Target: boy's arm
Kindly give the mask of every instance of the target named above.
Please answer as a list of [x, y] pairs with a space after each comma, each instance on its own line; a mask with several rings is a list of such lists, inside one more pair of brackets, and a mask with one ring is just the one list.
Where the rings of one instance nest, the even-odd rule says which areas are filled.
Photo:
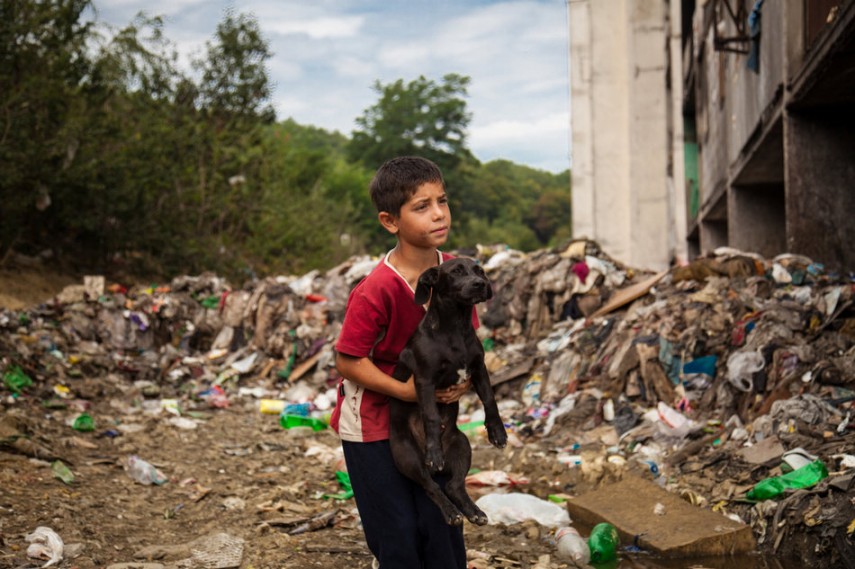
[[[405, 382], [398, 381], [382, 371], [367, 357], [358, 358], [337, 352], [335, 362], [336, 368], [342, 377], [350, 380], [367, 389], [405, 401], [417, 402], [414, 380], [412, 376]], [[462, 395], [470, 389], [472, 381], [468, 380], [463, 383], [453, 385], [447, 388], [436, 390], [437, 401], [441, 403], [452, 403], [459, 400]]]
[[413, 376], [405, 382], [399, 381], [383, 372], [367, 357], [355, 357], [337, 352], [335, 362], [337, 370], [341, 376], [367, 389], [405, 401], [413, 402], [417, 401]]

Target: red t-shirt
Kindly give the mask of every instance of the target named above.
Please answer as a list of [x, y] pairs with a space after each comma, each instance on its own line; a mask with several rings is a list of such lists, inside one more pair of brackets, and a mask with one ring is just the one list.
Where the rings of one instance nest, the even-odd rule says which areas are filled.
[[[404, 347], [425, 314], [425, 307], [415, 303], [413, 290], [403, 276], [388, 262], [389, 254], [351, 291], [346, 308], [344, 321], [335, 347], [338, 352], [358, 358], [369, 357], [381, 371], [391, 374]], [[388, 396], [366, 389], [347, 379], [341, 379], [337, 393], [337, 403], [331, 417], [331, 425], [343, 440], [358, 442], [370, 442], [389, 439], [389, 419]], [[454, 257], [440, 252], [440, 259], [444, 261]], [[477, 325], [477, 317], [473, 309], [473, 322]]]

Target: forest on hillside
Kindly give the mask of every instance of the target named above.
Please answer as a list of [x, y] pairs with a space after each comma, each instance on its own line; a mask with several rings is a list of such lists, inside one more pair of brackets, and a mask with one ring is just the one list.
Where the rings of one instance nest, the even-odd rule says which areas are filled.
[[272, 86], [265, 67], [273, 55], [255, 17], [232, 11], [225, 13], [202, 53], [189, 67], [179, 65], [176, 46], [164, 35], [162, 18], [142, 14], [119, 30], [96, 20], [97, 7], [89, 0], [3, 0], [0, 9], [0, 266], [18, 254], [46, 257], [81, 270], [167, 277], [210, 270], [233, 278], [328, 268], [355, 254], [384, 252], [394, 242], [379, 226], [366, 189], [374, 171], [388, 157], [414, 153], [437, 161], [445, 174], [455, 221], [449, 248], [501, 243], [524, 251], [552, 245], [570, 236], [570, 173], [553, 174], [503, 160], [481, 163], [467, 148], [467, 129], [471, 116], [466, 103], [469, 78], [453, 73], [434, 79], [421, 76], [374, 85], [378, 101], [356, 119], [356, 129], [347, 136], [276, 116], [271, 104]]

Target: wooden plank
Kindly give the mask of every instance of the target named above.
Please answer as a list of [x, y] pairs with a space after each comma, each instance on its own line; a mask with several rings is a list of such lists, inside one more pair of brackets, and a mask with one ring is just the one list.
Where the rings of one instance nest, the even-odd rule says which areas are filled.
[[301, 377], [313, 367], [316, 365], [321, 356], [321, 350], [320, 350], [309, 358], [302, 362], [294, 368], [288, 379], [289, 382], [293, 382], [297, 380]]
[[521, 376], [529, 372], [534, 367], [534, 358], [530, 358], [511, 367], [506, 367], [491, 375], [490, 382], [493, 387]]
[[592, 318], [605, 315], [635, 300], [648, 293], [651, 288], [670, 271], [663, 271], [645, 280], [625, 288], [615, 291], [609, 300], [601, 307], [591, 315]]

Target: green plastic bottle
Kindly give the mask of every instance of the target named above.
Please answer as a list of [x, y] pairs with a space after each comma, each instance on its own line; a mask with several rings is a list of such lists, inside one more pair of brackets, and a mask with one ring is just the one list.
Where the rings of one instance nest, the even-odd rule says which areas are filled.
[[774, 498], [780, 495], [787, 489], [797, 489], [808, 488], [813, 486], [828, 476], [827, 468], [821, 460], [817, 460], [802, 467], [780, 476], [769, 478], [761, 481], [745, 494], [748, 500], [760, 501]]
[[590, 551], [590, 562], [593, 564], [604, 563], [615, 560], [619, 543], [619, 535], [616, 528], [610, 523], [604, 522], [596, 525], [592, 529], [588, 539], [588, 544]]
[[75, 430], [83, 432], [90, 432], [95, 430], [95, 426], [93, 417], [85, 412], [77, 416], [73, 422], [72, 426]]
[[315, 431], [319, 431], [324, 429], [328, 426], [323, 419], [293, 414], [282, 413], [280, 416], [280, 425], [287, 430], [296, 427], [311, 427]]

